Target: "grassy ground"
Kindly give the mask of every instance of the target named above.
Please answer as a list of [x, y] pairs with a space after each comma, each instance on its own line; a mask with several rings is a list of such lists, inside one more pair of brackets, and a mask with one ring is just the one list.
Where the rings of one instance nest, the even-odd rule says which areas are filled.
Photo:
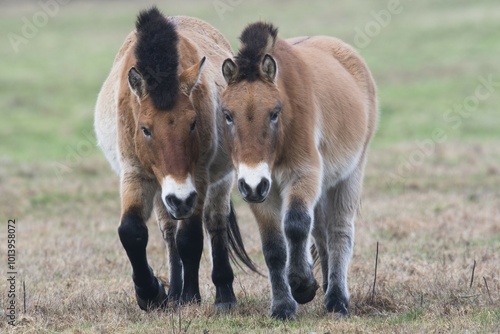
[[[249, 332], [325, 333], [332, 332], [500, 332], [500, 116], [500, 67], [497, 62], [500, 51], [500, 6], [497, 1], [403, 1], [375, 35], [376, 13], [388, 9], [388, 1], [317, 2], [307, 6], [301, 1], [284, 2], [244, 1], [219, 13], [213, 5], [230, 1], [160, 2], [165, 13], [199, 16], [220, 29], [237, 48], [237, 36], [246, 23], [263, 18], [279, 25], [281, 37], [309, 34], [335, 35], [358, 47], [372, 69], [379, 87], [381, 120], [367, 167], [362, 211], [357, 223], [356, 245], [350, 273], [352, 317], [339, 321], [323, 310], [321, 293], [313, 302], [300, 308], [297, 321], [284, 323], [269, 320], [269, 285], [265, 278], [237, 271], [235, 287], [240, 306], [230, 314], [216, 314], [211, 305], [215, 294], [210, 278], [210, 261], [205, 251], [201, 271], [202, 305], [166, 313], [144, 313], [135, 305], [129, 265], [116, 233], [119, 216], [118, 181], [93, 142], [92, 119], [96, 95], [109, 70], [114, 55], [132, 26], [140, 6], [132, 2], [71, 2], [64, 6], [15, 52], [9, 41], [9, 33], [22, 34], [24, 16], [30, 21], [42, 9], [37, 2], [1, 2], [0, 18], [2, 73], [0, 80], [0, 208], [3, 230], [0, 236], [1, 257], [6, 258], [8, 219], [16, 219], [18, 327], [8, 327], [5, 314], [0, 314], [0, 331], [31, 332], [165, 332]], [[265, 270], [255, 223], [248, 209], [234, 194], [240, 223], [250, 256]], [[164, 247], [154, 221], [150, 221], [150, 262], [158, 274], [167, 276]], [[4, 310], [7, 300], [6, 263], [0, 268], [0, 304]], [[375, 296], [371, 294], [376, 243], [379, 242], [379, 262]], [[26, 311], [23, 306], [21, 282], [26, 286]], [[363, 40], [358, 31], [372, 34]], [[474, 281], [470, 285], [475, 260]], [[492, 79], [491, 88], [483, 82]]]

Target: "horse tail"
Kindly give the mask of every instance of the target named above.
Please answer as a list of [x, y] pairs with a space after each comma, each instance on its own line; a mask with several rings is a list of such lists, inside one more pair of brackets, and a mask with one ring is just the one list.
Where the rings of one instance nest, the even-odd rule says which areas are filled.
[[227, 233], [229, 244], [229, 254], [230, 258], [234, 264], [244, 271], [244, 269], [238, 261], [239, 260], [245, 265], [252, 271], [264, 277], [256, 267], [256, 266], [250, 258], [245, 249], [237, 221], [232, 201], [230, 201], [229, 229], [227, 229]]
[[319, 267], [318, 266], [320, 262], [319, 255], [319, 254], [316, 247], [314, 243], [312, 243], [310, 247], [310, 250], [313, 261], [313, 268]]

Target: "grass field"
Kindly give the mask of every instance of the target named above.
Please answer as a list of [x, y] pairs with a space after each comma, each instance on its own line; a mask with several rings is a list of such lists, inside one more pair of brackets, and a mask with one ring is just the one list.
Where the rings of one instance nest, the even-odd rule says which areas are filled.
[[[56, 8], [58, 12], [43, 19], [43, 9], [38, 1], [0, 2], [1, 68], [0, 82], [0, 215], [3, 227], [0, 233], [0, 332], [31, 333], [148, 333], [152, 332], [225, 333], [450, 332], [500, 333], [500, 109], [500, 3], [494, 0], [468, 1], [401, 1], [398, 7], [391, 7], [390, 1], [315, 2], [309, 5], [301, 1], [194, 1], [158, 2], [159, 7], [170, 16], [180, 14], [201, 17], [221, 30], [237, 50], [237, 36], [247, 23], [260, 19], [274, 21], [283, 37], [318, 34], [335, 35], [356, 46], [372, 70], [378, 84], [381, 116], [378, 130], [372, 146], [366, 172], [362, 210], [357, 221], [354, 256], [349, 274], [352, 314], [348, 319], [337, 320], [322, 307], [322, 293], [300, 310], [296, 321], [283, 323], [269, 319], [270, 288], [266, 278], [236, 270], [235, 289], [240, 305], [229, 314], [217, 314], [212, 306], [215, 290], [211, 282], [209, 254], [204, 251], [201, 274], [202, 306], [187, 306], [177, 311], [144, 313], [136, 306], [128, 261], [116, 233], [119, 217], [118, 181], [95, 144], [92, 127], [95, 98], [122, 41], [133, 26], [137, 12], [147, 4], [132, 2], [72, 1]], [[7, 325], [7, 220], [16, 219], [16, 278], [17, 326]], [[260, 268], [265, 271], [257, 227], [249, 210], [235, 192], [234, 199], [247, 250]], [[149, 259], [157, 274], [168, 277], [165, 249], [153, 219], [150, 226]], [[379, 242], [377, 280], [373, 296], [375, 248]], [[24, 36], [26, 21], [35, 25], [35, 30]], [[18, 44], [11, 44], [12, 34], [25, 38]]]

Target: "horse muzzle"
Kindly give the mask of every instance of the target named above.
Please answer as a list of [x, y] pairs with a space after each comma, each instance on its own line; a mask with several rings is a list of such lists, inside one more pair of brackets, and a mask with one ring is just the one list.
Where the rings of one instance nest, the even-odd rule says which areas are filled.
[[256, 187], [252, 187], [245, 182], [245, 179], [242, 178], [238, 180], [238, 189], [244, 200], [251, 203], [260, 203], [264, 201], [267, 197], [269, 193], [270, 189], [270, 181], [266, 178], [262, 178], [260, 182], [258, 183]]
[[198, 196], [196, 192], [193, 191], [187, 198], [181, 199], [176, 196], [172, 194], [166, 196], [164, 200], [168, 213], [170, 214], [172, 218], [177, 220], [184, 219], [191, 217], [195, 209]]

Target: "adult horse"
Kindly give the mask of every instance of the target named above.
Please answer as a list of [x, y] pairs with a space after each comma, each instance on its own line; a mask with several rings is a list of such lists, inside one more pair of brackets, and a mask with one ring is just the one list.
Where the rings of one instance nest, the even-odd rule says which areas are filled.
[[295, 317], [297, 303], [306, 303], [314, 298], [318, 286], [313, 275], [309, 244], [311, 230], [319, 257], [323, 276], [324, 302], [328, 311], [334, 311], [346, 316], [348, 312], [347, 270], [352, 255], [355, 217], [359, 204], [367, 147], [376, 125], [377, 115], [376, 86], [366, 64], [350, 46], [337, 39], [329, 37], [302, 37], [285, 40], [277, 38], [277, 30], [273, 25], [259, 22], [248, 26], [241, 34], [241, 46], [237, 57], [223, 61], [222, 71], [228, 85], [222, 96], [223, 111], [226, 119], [226, 135], [234, 165], [238, 174], [238, 188], [244, 199], [249, 202], [259, 225], [264, 255], [269, 271], [272, 290], [271, 316], [283, 319]]
[[[215, 303], [218, 308], [229, 308], [237, 303], [232, 286], [234, 276], [228, 259], [234, 254], [252, 270], [256, 270], [244, 249], [230, 200], [230, 194], [234, 180], [234, 172], [224, 142], [222, 129], [223, 117], [219, 111], [220, 91], [225, 83], [220, 71], [221, 62], [232, 54], [230, 46], [224, 37], [208, 23], [189, 17], [165, 17], [154, 7], [139, 14], [136, 24], [136, 30], [129, 34], [117, 55], [110, 73], [99, 94], [95, 112], [95, 129], [99, 144], [112, 167], [120, 175], [121, 189], [121, 219], [118, 232], [132, 267], [137, 302], [142, 309], [165, 306], [168, 300], [184, 302], [199, 302], [201, 298], [199, 288], [198, 273], [203, 245], [202, 220], [210, 237], [213, 264], [212, 279], [216, 289]], [[148, 234], [146, 223], [153, 209], [168, 250], [170, 273], [170, 285], [167, 293], [148, 264], [146, 253]]]

